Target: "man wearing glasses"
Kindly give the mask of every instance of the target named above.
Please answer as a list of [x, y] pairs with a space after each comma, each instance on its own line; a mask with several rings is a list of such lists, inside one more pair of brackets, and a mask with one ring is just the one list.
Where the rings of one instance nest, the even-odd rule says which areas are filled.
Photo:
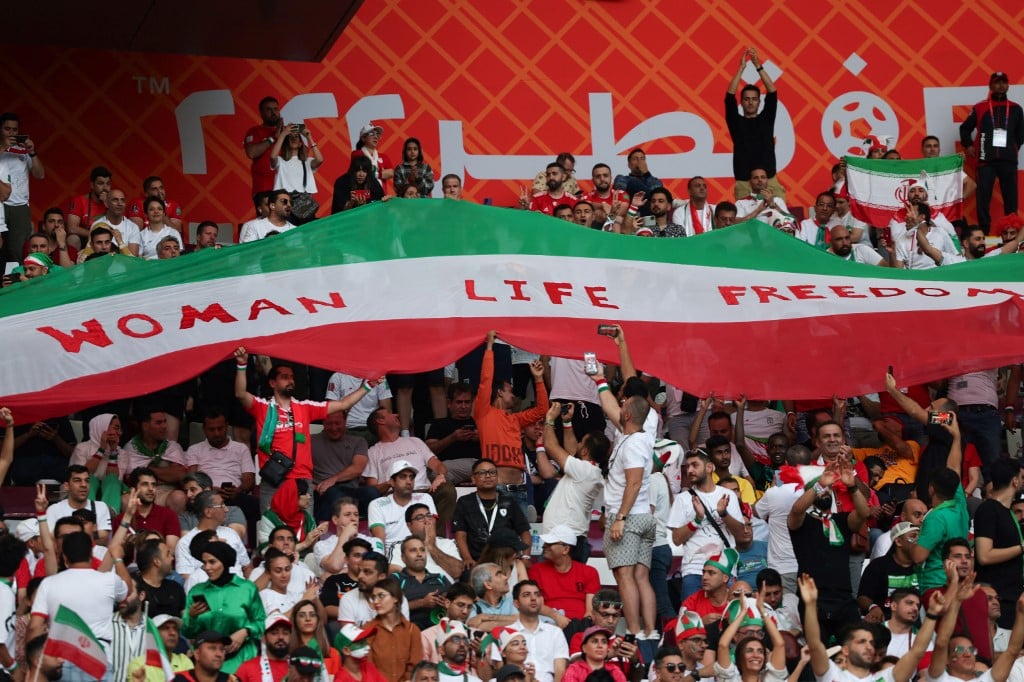
[[[406, 524], [411, 537], [415, 537], [422, 541], [426, 550], [426, 561], [425, 568], [428, 573], [438, 574], [453, 583], [462, 575], [464, 567], [455, 541], [445, 537], [437, 538], [437, 519], [426, 504], [413, 503], [407, 508], [405, 514]], [[403, 566], [404, 555], [391, 557], [392, 565]]]
[[243, 243], [260, 240], [270, 235], [285, 232], [296, 227], [288, 221], [291, 214], [291, 201], [289, 193], [281, 188], [270, 192], [267, 217], [251, 221], [245, 224], [238, 243]]
[[837, 222], [832, 220], [835, 209], [835, 199], [831, 191], [819, 193], [816, 199], [814, 214], [813, 218], [807, 218], [800, 222], [796, 235], [799, 239], [822, 250], [828, 250], [831, 235], [830, 230]]
[[509, 494], [498, 491], [498, 467], [492, 459], [480, 459], [473, 465], [472, 478], [477, 490], [474, 495], [465, 495], [456, 502], [453, 523], [456, 544], [466, 568], [472, 568], [476, 563], [491, 534], [497, 529], [504, 528], [518, 535], [526, 546], [531, 546], [530, 525], [516, 500]]

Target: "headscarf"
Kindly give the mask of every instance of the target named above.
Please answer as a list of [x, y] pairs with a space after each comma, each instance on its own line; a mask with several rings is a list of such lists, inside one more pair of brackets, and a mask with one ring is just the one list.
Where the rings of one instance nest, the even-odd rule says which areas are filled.
[[[299, 489], [299, 482], [295, 479], [286, 479], [277, 490], [271, 500], [270, 508], [283, 524], [291, 528], [295, 533], [297, 543], [305, 538], [305, 512], [299, 508], [299, 495], [308, 493], [308, 489], [304, 490]], [[301, 481], [303, 486], [307, 485], [307, 481]]]
[[105, 413], [92, 418], [89, 423], [89, 443], [97, 450], [104, 447], [103, 436], [109, 430], [111, 422], [117, 415]]
[[230, 582], [233, 576], [231, 570], [234, 566], [237, 560], [237, 553], [231, 546], [224, 542], [214, 541], [209, 543], [203, 548], [202, 553], [213, 555], [222, 563], [224, 568], [222, 574], [215, 580], [211, 579], [210, 582], [218, 586], [223, 586]]
[[32, 253], [23, 260], [23, 266], [29, 264], [34, 264], [43, 267], [47, 272], [55, 266], [51, 258], [47, 255], [41, 252], [36, 253]]

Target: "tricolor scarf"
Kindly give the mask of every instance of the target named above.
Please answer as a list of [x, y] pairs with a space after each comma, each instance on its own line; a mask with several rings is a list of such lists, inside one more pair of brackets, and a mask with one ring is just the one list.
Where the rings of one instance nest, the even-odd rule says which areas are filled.
[[468, 663], [461, 666], [451, 667], [447, 662], [442, 659], [438, 664], [438, 672], [442, 675], [446, 675], [452, 677], [457, 677], [461, 676], [465, 679], [468, 679]]
[[[784, 465], [779, 470], [778, 474], [780, 482], [787, 483], [794, 483], [806, 490], [816, 485], [825, 470], [825, 466], [815, 465], [804, 465], [798, 466]], [[822, 511], [812, 504], [805, 513], [821, 522], [824, 534], [831, 546], [838, 546], [844, 544], [844, 536], [833, 518], [837, 511], [835, 495], [833, 494], [831, 500], [831, 510], [827, 512]]]
[[272, 452], [272, 444], [275, 433], [278, 420], [278, 409], [276, 400], [270, 400], [267, 413], [258, 441], [258, 450], [269, 456]]
[[164, 454], [168, 446], [168, 440], [163, 440], [153, 449], [148, 448], [143, 441], [140, 433], [133, 438], [132, 443], [138, 453], [151, 458], [151, 465], [158, 466], [161, 462]]
[[843, 545], [845, 541], [843, 534], [834, 519], [834, 516], [837, 510], [835, 495], [831, 495], [831, 510], [827, 512], [821, 510], [812, 504], [807, 511], [808, 515], [820, 521], [822, 525], [824, 535], [828, 540], [830, 545], [834, 547]]

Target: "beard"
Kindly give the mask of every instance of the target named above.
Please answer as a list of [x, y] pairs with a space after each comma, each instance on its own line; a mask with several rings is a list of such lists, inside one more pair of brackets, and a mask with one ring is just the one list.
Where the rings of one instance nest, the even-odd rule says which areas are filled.
[[557, 191], [562, 188], [563, 183], [562, 181], [548, 180], [546, 183], [547, 188], [551, 192]]
[[839, 248], [833, 247], [836, 255], [841, 257], [845, 257], [849, 256], [852, 251], [852, 244]]
[[272, 645], [268, 643], [266, 645], [267, 652], [273, 657], [279, 659], [285, 658], [289, 652], [289, 644], [288, 639], [280, 643]]
[[598, 192], [603, 193], [609, 190], [610, 186], [610, 182], [606, 182], [602, 181], [600, 182], [595, 181], [595, 188]]

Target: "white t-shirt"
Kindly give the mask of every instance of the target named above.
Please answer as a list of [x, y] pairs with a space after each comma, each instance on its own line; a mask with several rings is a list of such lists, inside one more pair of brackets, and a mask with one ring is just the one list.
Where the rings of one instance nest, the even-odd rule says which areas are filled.
[[[190, 551], [190, 545], [193, 538], [200, 532], [199, 528], [194, 528], [181, 537], [175, 548], [175, 567], [177, 572], [183, 576], [187, 576], [198, 571], [202, 570], [202, 563], [193, 557]], [[227, 542], [235, 551], [237, 556], [234, 567], [239, 575], [244, 567], [249, 564], [249, 557], [243, 541], [234, 530], [226, 526], [219, 526], [215, 531], [221, 541]]]
[[[368, 622], [376, 617], [377, 613], [366, 599], [361, 590], [357, 588], [345, 593], [339, 601], [338, 622], [353, 623], [361, 628]], [[407, 599], [403, 595], [401, 609], [402, 615], [409, 619], [409, 607]]]
[[[16, 644], [15, 622], [16, 618], [16, 594], [7, 583], [0, 583], [0, 643], [4, 644], [9, 655], [13, 658]], [[10, 672], [10, 668], [0, 665], [0, 669]]]
[[[796, 233], [797, 238], [813, 246], [816, 245], [820, 228], [817, 222], [811, 218], [807, 218], [799, 223]], [[830, 227], [827, 224], [824, 229], [824, 234], [828, 235]]]
[[109, 646], [113, 636], [112, 615], [116, 604], [128, 596], [128, 587], [116, 573], [96, 571], [90, 568], [70, 568], [46, 578], [41, 582], [32, 605], [32, 614], [43, 616], [51, 623], [61, 605], [73, 611], [87, 624], [93, 633], [105, 646]]
[[[287, 589], [289, 593], [297, 590], [300, 594], [305, 591], [308, 582], [316, 577], [305, 564], [301, 562], [293, 563], [290, 580]], [[265, 571], [265, 567], [262, 563], [261, 565], [253, 569], [249, 576], [249, 580], [255, 582]], [[268, 609], [267, 613], [271, 613]]]
[[554, 662], [559, 659], [564, 659], [568, 663], [569, 655], [567, 641], [562, 631], [554, 625], [542, 622], [538, 624], [537, 629], [531, 632], [518, 619], [508, 627], [514, 630], [523, 633], [526, 639], [528, 653], [526, 663], [533, 663], [535, 667], [535, 679], [539, 682], [554, 682]]
[[266, 614], [270, 614], [276, 612], [284, 614], [289, 614], [294, 605], [301, 600], [305, 590], [295, 591], [289, 587], [284, 594], [279, 593], [268, 587], [260, 591], [259, 594], [261, 600]]
[[[851, 244], [851, 252], [843, 259], [848, 261], [876, 266], [883, 261], [882, 257], [873, 249], [868, 245], [857, 243]], [[830, 250], [830, 253], [836, 254]]]
[[185, 466], [197, 466], [198, 470], [209, 475], [215, 486], [219, 486], [226, 481], [240, 487], [242, 474], [256, 472], [253, 456], [247, 447], [241, 443], [229, 439], [228, 443], [222, 448], [214, 448], [207, 439], [191, 446], [185, 453]]
[[[109, 508], [105, 502], [97, 501], [87, 500], [83, 508], [93, 510], [96, 516], [96, 525], [98, 531], [111, 531], [112, 527], [111, 516]], [[69, 501], [65, 499], [48, 507], [46, 514], [47, 521], [52, 533], [56, 528], [56, 523], [59, 519], [71, 516], [75, 509], [71, 507]]]
[[656, 522], [655, 540], [652, 546], [656, 547], [668, 545], [667, 521], [671, 510], [671, 505], [668, 481], [662, 472], [653, 472], [650, 478], [650, 492], [651, 504]]
[[390, 477], [390, 468], [393, 462], [405, 460], [418, 469], [414, 485], [414, 490], [427, 490], [430, 486], [430, 481], [427, 474], [428, 462], [436, 456], [420, 438], [405, 436], [391, 442], [385, 442], [381, 441], [370, 447], [367, 452], [368, 461], [363, 473], [363, 477], [376, 479], [379, 484], [388, 481]]
[[[122, 450], [118, 460], [118, 467], [120, 475], [124, 477], [137, 467], [151, 467], [153, 458], [137, 451], [133, 440], [128, 442]], [[167, 446], [160, 458], [165, 461], [185, 465], [186, 459], [185, 454], [180, 445], [175, 441], [167, 441]]]
[[431, 514], [437, 514], [433, 500], [428, 493], [413, 493], [409, 502], [405, 505], [399, 505], [392, 494], [375, 499], [369, 504], [367, 513], [369, 526], [371, 530], [376, 526], [382, 526], [385, 531], [385, 542], [389, 550], [394, 544], [403, 540], [410, 535], [405, 519], [405, 511], [409, 505], [419, 503], [427, 505]]
[[180, 249], [183, 248], [181, 236], [177, 230], [165, 225], [160, 231], [156, 232], [148, 228], [140, 231], [139, 241], [140, 245], [139, 252], [139, 257], [151, 260], [158, 258], [158, 246], [161, 240], [168, 236], [174, 236], [178, 243]]
[[[962, 682], [960, 678], [956, 678], [950, 675], [946, 672], [941, 673], [938, 677], [932, 677], [926, 670], [924, 678], [927, 682]], [[1018, 666], [1024, 665], [1024, 658], [1018, 658], [1012, 668], [1009, 676], [1006, 682], [1017, 682], [1022, 669]], [[990, 669], [973, 678], [974, 682], [995, 682]]]
[[604, 479], [599, 467], [590, 462], [582, 460], [573, 455], [566, 459], [564, 473], [549, 498], [544, 513], [542, 532], [548, 532], [557, 525], [567, 525], [577, 535], [586, 535], [589, 529], [592, 509], [604, 485]]
[[[749, 214], [759, 206], [760, 201], [752, 197], [736, 200], [737, 216], [741, 218]], [[775, 197], [775, 204], [776, 210], [782, 213], [791, 214], [783, 199], [779, 197]], [[770, 224], [770, 218], [772, 214], [772, 209], [768, 208], [755, 217], [760, 221]]]
[[[381, 401], [393, 398], [392, 394], [386, 382], [381, 381], [376, 385], [353, 406], [349, 408], [346, 422], [347, 428], [366, 428], [369, 415], [379, 407]], [[362, 379], [343, 373], [333, 373], [329, 379], [325, 399], [330, 400], [339, 400], [357, 390], [362, 383]]]
[[862, 230], [861, 238], [855, 243], [870, 246], [870, 230], [868, 225], [864, 222], [854, 217], [851, 212], [842, 217], [834, 215], [830, 221], [830, 226], [837, 225], [842, 225], [846, 227], [851, 231], [855, 228]]
[[894, 682], [893, 672], [894, 668], [890, 667], [885, 670], [870, 674], [864, 677], [858, 677], [847, 671], [839, 668], [834, 662], [830, 660], [827, 672], [821, 676], [814, 675], [817, 682]]
[[[447, 538], [436, 538], [435, 542], [439, 550], [453, 558], [459, 559], [460, 555], [455, 541]], [[446, 577], [453, 583], [458, 582], [459, 576], [452, 576], [442, 569], [436, 562], [428, 551], [426, 554], [427, 559], [425, 569], [429, 573], [439, 574]], [[403, 569], [405, 565], [398, 547], [396, 547], [391, 558], [390, 563], [399, 567], [399, 570]]]
[[[724, 548], [722, 539], [709, 521], [705, 519], [688, 541], [682, 546], [683, 550], [681, 570], [683, 575], [701, 575], [705, 561], [711, 556], [720, 553]], [[726, 510], [735, 519], [742, 518], [738, 499], [734, 493], [725, 487], [717, 486], [709, 493], [697, 491], [697, 495], [704, 506], [705, 514], [711, 515], [729, 542], [729, 546], [735, 548], [736, 542], [722, 517], [717, 511], [718, 501], [724, 497], [728, 498]], [[691, 491], [687, 489], [678, 495], [673, 502], [667, 523], [669, 529], [681, 528], [696, 520]]]
[[643, 472], [639, 491], [631, 508], [625, 513], [632, 514], [650, 514], [649, 484], [651, 463], [653, 455], [653, 440], [643, 432], [636, 432], [618, 439], [609, 461], [609, 471], [605, 484], [605, 506], [610, 516], [622, 512], [620, 508], [626, 488], [626, 470], [639, 468]]
[[108, 217], [104, 215], [96, 219], [90, 227], [90, 230], [98, 224], [103, 223], [110, 227], [118, 230], [123, 238], [123, 243], [118, 244], [119, 247], [126, 246], [130, 244], [141, 245], [141, 232], [139, 227], [132, 221], [126, 217], [122, 216], [121, 222], [116, 224], [111, 221]]
[[600, 400], [596, 385], [591, 377], [585, 373], [585, 363], [581, 360], [553, 357], [550, 360], [552, 386], [550, 395], [552, 399], [562, 399], [576, 401], [583, 401], [600, 405]]
[[[924, 253], [918, 253], [917, 230], [905, 232], [897, 241], [894, 235], [897, 260], [904, 263], [906, 268], [912, 270], [927, 270], [939, 267], [931, 257]], [[959, 256], [958, 252], [950, 236], [942, 229], [930, 228], [926, 237], [927, 242], [947, 256]]]
[[768, 563], [781, 574], [797, 573], [798, 565], [793, 548], [788, 526], [788, 515], [793, 506], [802, 493], [794, 482], [769, 488], [754, 506], [756, 514], [767, 522], [769, 531], [768, 548]]
[[[3, 203], [10, 206], [23, 206], [29, 204], [29, 176], [33, 163], [33, 158], [22, 148], [18, 147], [18, 152], [7, 151], [0, 153], [0, 178], [4, 178], [11, 186], [11, 193], [8, 199]], [[9, 651], [13, 656], [13, 648]]]
[[[716, 661], [714, 664], [715, 676], [716, 682], [738, 682], [742, 679], [738, 669], [735, 663], [731, 663], [727, 668], [723, 668]], [[765, 665], [764, 674], [761, 678], [762, 682], [785, 682], [788, 678], [788, 670], [784, 668], [780, 670], [776, 669], [772, 666], [770, 661], [766, 661]]]
[[[886, 655], [893, 656], [898, 658], [908, 653], [915, 640], [917, 639], [916, 628], [909, 633], [905, 634], [899, 634], [891, 633], [891, 637], [890, 642], [887, 648]], [[931, 641], [928, 645], [926, 651], [933, 651], [934, 634]], [[889, 629], [889, 623], [887, 620], [884, 625]]]
[[314, 175], [315, 171], [311, 166], [313, 158], [308, 156], [305, 162], [306, 170], [306, 183], [303, 187], [303, 163], [297, 155], [293, 155], [287, 161], [280, 157], [277, 161], [277, 172], [274, 187], [278, 189], [283, 189], [290, 192], [296, 191], [307, 192], [314, 195], [317, 191], [317, 187]]
[[[932, 215], [932, 222], [935, 226], [940, 228], [951, 237], [956, 237], [956, 232], [955, 228], [952, 224], [942, 213], [936, 213]], [[907, 227], [905, 221], [893, 219], [889, 222], [890, 232], [894, 244], [896, 242], [907, 233]]]
[[[313, 548], [313, 554], [317, 566], [321, 566], [322, 561], [334, 551], [338, 543], [338, 535], [332, 535], [324, 539], [317, 541]], [[385, 546], [383, 541], [375, 537], [358, 534], [353, 537], [357, 537], [369, 543], [373, 551], [383, 554], [385, 551]]]
[[287, 221], [284, 226], [277, 226], [270, 222], [269, 218], [260, 218], [248, 222], [243, 225], [240, 235], [239, 243], [244, 243], [264, 239], [269, 233], [273, 232], [282, 233], [294, 229], [295, 226]]

